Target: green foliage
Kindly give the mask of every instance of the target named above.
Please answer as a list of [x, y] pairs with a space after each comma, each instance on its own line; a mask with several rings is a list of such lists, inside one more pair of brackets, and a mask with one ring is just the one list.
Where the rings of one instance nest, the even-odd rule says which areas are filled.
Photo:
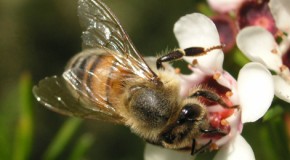
[[278, 105], [274, 106], [267, 111], [267, 112], [263, 117], [263, 121], [269, 121], [273, 119], [274, 118], [278, 117], [282, 117], [283, 115], [284, 109], [282, 108], [283, 107], [277, 104]]
[[[67, 145], [68, 143], [71, 139], [73, 135], [81, 124], [81, 119], [71, 118], [66, 121], [58, 132], [54, 139], [52, 141], [48, 148], [44, 154], [44, 160], [53, 160], [57, 158]], [[74, 151], [77, 152], [78, 152], [78, 150]], [[80, 149], [82, 149], [81, 147]], [[72, 151], [71, 153], [73, 153]]]
[[83, 134], [78, 140], [74, 146], [75, 146], [71, 153], [72, 153], [68, 159], [71, 160], [78, 160], [82, 159], [85, 154], [88, 149], [89, 151], [89, 149], [95, 141], [94, 142], [94, 138], [92, 134], [86, 133], [88, 134]]
[[14, 139], [12, 155], [12, 159], [15, 160], [25, 160], [29, 157], [31, 150], [33, 138], [33, 130], [34, 126], [33, 121], [33, 113], [31, 91], [31, 77], [29, 73], [26, 72], [21, 75], [19, 89], [20, 95], [21, 96], [16, 99], [19, 99], [19, 110], [20, 110], [14, 134]]
[[[14, 119], [8, 121], [14, 121], [15, 125], [4, 125], [1, 123], [0, 127], [1, 133], [0, 159], [25, 160], [29, 159], [33, 156], [32, 153], [32, 149], [38, 148], [33, 146], [33, 141], [37, 141], [35, 133], [36, 120], [34, 114], [34, 108], [31, 89], [32, 87], [31, 80], [31, 76], [27, 71], [20, 76], [19, 85], [17, 85], [18, 90], [18, 94], [12, 93], [14, 95], [13, 98], [18, 105], [14, 106], [14, 107], [18, 108], [17, 116], [11, 118], [3, 114], [5, 118]], [[60, 155], [68, 145], [68, 144], [72, 139], [79, 128], [81, 124], [82, 119], [71, 118], [65, 121], [49, 145], [44, 153], [43, 160], [50, 160], [59, 159]], [[94, 137], [89, 133], [83, 133], [78, 139], [78, 141], [74, 144], [75, 146], [68, 156], [70, 160], [83, 159], [86, 153], [94, 142]], [[8, 104], [3, 103], [3, 106], [11, 106]], [[4, 107], [0, 109], [4, 111]], [[3, 122], [8, 122], [7, 119]]]

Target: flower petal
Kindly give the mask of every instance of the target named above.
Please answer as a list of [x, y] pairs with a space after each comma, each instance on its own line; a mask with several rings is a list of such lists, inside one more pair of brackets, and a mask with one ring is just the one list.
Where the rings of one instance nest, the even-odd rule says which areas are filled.
[[[184, 49], [191, 47], [199, 47], [210, 48], [214, 46], [220, 45], [220, 41], [218, 32], [213, 22], [207, 17], [201, 14], [197, 13], [193, 13], [182, 17], [175, 23], [174, 28], [174, 32], [177, 39], [180, 47]], [[191, 57], [186, 57], [184, 58], [187, 62], [192, 63], [194, 59], [198, 59], [198, 64], [200, 68], [208, 68], [216, 70], [221, 70], [224, 56], [222, 50], [218, 49], [208, 52], [205, 56]]]
[[290, 84], [285, 81], [282, 77], [278, 76], [273, 76], [274, 83], [275, 87], [275, 95], [281, 99], [285, 101], [290, 103]]
[[279, 0], [279, 1], [282, 5], [283, 7], [284, 5], [285, 9], [288, 13], [289, 15], [290, 13], [290, 7], [289, 0]]
[[144, 156], [144, 160], [175, 160], [179, 159], [186, 160], [194, 160], [194, 157], [188, 152], [184, 152], [167, 149], [157, 146], [149, 144], [146, 144]]
[[251, 27], [247, 27], [243, 29], [238, 33], [237, 40], [237, 44], [239, 48], [250, 60], [254, 61], [259, 62], [267, 66], [268, 68], [273, 70], [277, 72], [279, 71], [279, 68], [282, 64], [281, 58], [279, 53], [275, 53], [280, 51], [271, 33], [264, 29], [260, 27], [254, 26]]
[[237, 159], [246, 160], [255, 160], [255, 157], [253, 151], [251, 147], [246, 141], [239, 133], [237, 136], [233, 137], [233, 139], [227, 144], [220, 149], [214, 158], [214, 160], [239, 160]]
[[270, 106], [273, 98], [274, 96], [274, 86], [272, 76], [271, 74], [262, 64], [254, 62], [253, 62], [246, 64], [240, 71], [238, 77], [238, 91], [240, 99], [240, 103], [242, 111], [242, 121], [243, 123], [248, 122], [252, 122], [257, 120], [263, 116]]
[[217, 11], [223, 13], [232, 11], [237, 9], [244, 0], [207, 0], [209, 4], [211, 7], [212, 8]]
[[174, 28], [174, 32], [177, 39], [181, 48], [186, 48], [194, 46], [211, 47], [215, 45], [219, 45], [220, 44], [219, 35], [215, 25], [209, 18], [202, 14], [198, 13], [191, 13], [193, 14], [188, 14], [182, 17], [175, 23]]
[[[276, 24], [276, 26], [280, 29], [285, 32], [290, 32], [290, 25], [289, 21], [290, 17], [290, 9], [289, 2], [286, 3], [280, 0], [271, 0], [269, 3], [269, 7], [272, 14], [275, 20]], [[287, 6], [288, 7], [288, 11], [287, 8]], [[288, 6], [287, 5], [288, 3]]]

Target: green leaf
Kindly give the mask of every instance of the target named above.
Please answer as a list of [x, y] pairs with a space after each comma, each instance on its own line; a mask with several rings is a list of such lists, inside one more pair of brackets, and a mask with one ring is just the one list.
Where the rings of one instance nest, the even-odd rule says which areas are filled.
[[87, 133], [85, 134], [84, 134], [80, 137], [75, 146], [69, 158], [69, 160], [77, 160], [84, 159], [84, 155], [86, 152], [92, 145], [93, 144], [95, 139], [94, 138], [92, 134]]
[[247, 63], [250, 62], [248, 58], [236, 47], [233, 49], [233, 59], [236, 64], [242, 67], [243, 66]]
[[283, 107], [279, 106], [281, 105], [277, 105], [275, 106], [270, 108], [263, 117], [263, 121], [266, 122], [264, 121], [268, 121], [278, 116], [281, 116], [282, 115], [284, 111]]
[[45, 152], [43, 160], [52, 160], [56, 159], [59, 155], [63, 151], [65, 147], [71, 139], [74, 134], [80, 125], [82, 121], [81, 119], [73, 118], [69, 118], [63, 125], [59, 131], [56, 136], [52, 141], [52, 142], [49, 146], [47, 151]]
[[31, 88], [32, 88], [31, 81], [31, 77], [29, 73], [23, 73], [20, 80], [20, 91], [19, 89], [20, 95], [19, 103], [20, 109], [20, 113], [18, 121], [15, 130], [14, 141], [12, 159], [15, 160], [24, 160], [28, 159], [31, 149], [32, 142], [33, 136], [33, 115], [31, 99], [32, 99], [32, 95]]

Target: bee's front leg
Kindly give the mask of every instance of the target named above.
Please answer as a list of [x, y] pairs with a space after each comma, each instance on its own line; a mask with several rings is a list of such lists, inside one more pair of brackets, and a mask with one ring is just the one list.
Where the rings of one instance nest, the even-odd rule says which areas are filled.
[[207, 150], [210, 146], [212, 142], [212, 140], [208, 140], [210, 141], [208, 142], [200, 147], [201, 148], [196, 149], [196, 141], [197, 140], [193, 139], [191, 151], [191, 155], [193, 155], [193, 156], [199, 153], [206, 151], [206, 148]]
[[216, 93], [210, 90], [204, 89], [201, 89], [197, 90], [188, 97], [202, 97], [214, 102], [218, 103], [219, 104], [223, 107], [229, 109], [234, 109], [239, 108], [239, 105], [235, 105], [231, 106], [227, 105], [220, 96]]

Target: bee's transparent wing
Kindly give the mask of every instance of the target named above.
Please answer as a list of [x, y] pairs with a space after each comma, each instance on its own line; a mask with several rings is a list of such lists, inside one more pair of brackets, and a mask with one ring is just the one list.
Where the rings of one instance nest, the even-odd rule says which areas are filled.
[[98, 107], [87, 107], [91, 105], [97, 105], [95, 104], [81, 101], [81, 95], [80, 98], [76, 98], [76, 96], [72, 94], [71, 90], [68, 88], [67, 81], [62, 77], [52, 76], [54, 77], [48, 77], [40, 81], [38, 85], [33, 87], [33, 93], [39, 102], [41, 103], [49, 109], [62, 114], [66, 115], [79, 117], [84, 118], [94, 119], [108, 121], [116, 123], [122, 123], [121, 117], [113, 111], [98, 109]]
[[78, 7], [78, 13], [80, 20], [80, 22], [84, 30], [82, 34], [83, 44], [84, 48], [102, 48], [111, 50], [117, 53], [116, 57], [120, 57], [121, 61], [122, 57], [126, 57], [123, 62], [119, 61], [124, 64], [131, 65], [133, 70], [136, 74], [149, 80], [156, 78], [156, 74], [150, 69], [142, 57], [135, 48], [126, 32], [120, 24], [118, 20], [106, 5], [102, 2], [98, 0], [79, 0]]

